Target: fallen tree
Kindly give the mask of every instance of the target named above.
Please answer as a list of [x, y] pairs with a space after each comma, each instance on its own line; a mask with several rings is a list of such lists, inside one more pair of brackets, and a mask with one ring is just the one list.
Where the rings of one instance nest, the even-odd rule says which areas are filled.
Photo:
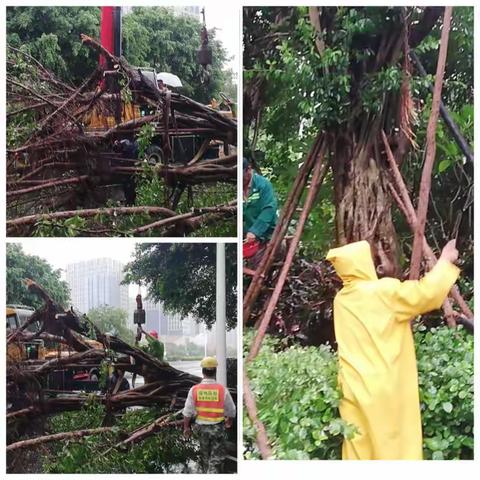
[[6, 451], [9, 452], [20, 449], [25, 448], [30, 448], [38, 446], [45, 443], [58, 441], [63, 440], [81, 439], [87, 436], [94, 435], [107, 432], [112, 431], [113, 427], [101, 427], [101, 428], [82, 430], [71, 432], [66, 432], [39, 437], [32, 439], [25, 440], [21, 441], [8, 445]]
[[[36, 312], [25, 324], [7, 335], [7, 345], [37, 338], [59, 341], [69, 349], [60, 351], [58, 356], [49, 360], [15, 360], [10, 357], [7, 366], [7, 423], [10, 427], [23, 419], [39, 417], [68, 411], [79, 410], [92, 401], [105, 406], [107, 414], [124, 410], [128, 407], [149, 406], [160, 407], [170, 412], [148, 425], [129, 433], [125, 431], [118, 447], [140, 442], [165, 427], [180, 425], [174, 418], [180, 413], [190, 388], [200, 381], [199, 377], [183, 372], [114, 336], [103, 333], [84, 316], [80, 316], [72, 310], [65, 311], [53, 301], [41, 286], [32, 281], [27, 281], [27, 287], [45, 301], [44, 307]], [[123, 373], [131, 372], [144, 377], [146, 383], [134, 389], [116, 392], [103, 389], [95, 392], [85, 393], [77, 391], [53, 390], [45, 387], [47, 376], [53, 372], [74, 368], [78, 370], [101, 368], [104, 363]], [[18, 441], [8, 447], [7, 451], [36, 446], [42, 443], [100, 433], [99, 429], [90, 431], [67, 432], [57, 435]], [[40, 328], [35, 332], [25, 330], [35, 324]]]
[[[172, 210], [163, 207], [151, 206], [105, 208], [76, 210], [37, 214], [20, 217], [7, 221], [7, 231], [9, 235], [27, 234], [45, 222], [53, 222], [73, 217], [86, 218], [92, 218], [106, 216], [114, 218], [118, 216], [127, 215], [162, 216], [167, 218], [134, 228], [130, 232], [114, 227], [101, 229], [102, 233], [114, 235], [132, 233], [137, 234], [167, 226], [174, 226], [173, 231], [189, 232], [197, 229], [189, 225], [195, 225], [194, 221], [207, 221], [210, 215], [216, 214], [214, 218], [227, 218], [236, 214], [235, 202], [229, 205], [221, 205], [216, 207], [194, 208], [190, 213], [178, 214]], [[84, 233], [95, 233], [95, 231], [80, 227], [77, 229]], [[172, 232], [172, 228], [165, 233], [169, 236]]]
[[[136, 228], [149, 224], [148, 220], [122, 208], [164, 209], [173, 211], [165, 225], [158, 225], [155, 233], [182, 236], [202, 226], [202, 222], [192, 222], [185, 229], [184, 211], [177, 211], [182, 196], [188, 194], [188, 203], [192, 205], [193, 185], [205, 190], [207, 185], [236, 184], [236, 120], [222, 112], [174, 92], [160, 90], [151, 72], [132, 67], [124, 59], [113, 56], [91, 37], [81, 35], [85, 48], [93, 48], [106, 59], [80, 87], [72, 87], [59, 79], [23, 50], [8, 47], [7, 96], [7, 128], [11, 128], [7, 151], [7, 207], [8, 233], [14, 235], [38, 235], [36, 220], [49, 218], [56, 221], [51, 228], [65, 226], [70, 219], [82, 219], [79, 230], [72, 229], [70, 234], [92, 236], [109, 234], [122, 235], [141, 234]], [[136, 203], [136, 179], [161, 179], [163, 199], [158, 204], [141, 206]], [[133, 220], [124, 227], [118, 227], [118, 220], [101, 210], [107, 201], [100, 193], [114, 186], [123, 188], [126, 205], [115, 212]], [[232, 212], [221, 212], [222, 205], [202, 204], [196, 207], [218, 207], [216, 219], [227, 219]], [[230, 196], [236, 197], [233, 187]], [[98, 221], [99, 214], [106, 214]]]

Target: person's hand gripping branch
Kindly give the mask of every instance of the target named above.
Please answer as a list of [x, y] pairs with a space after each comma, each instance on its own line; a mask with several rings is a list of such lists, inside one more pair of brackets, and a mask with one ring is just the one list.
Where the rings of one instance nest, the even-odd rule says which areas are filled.
[[456, 247], [456, 239], [452, 239], [446, 244], [442, 250], [440, 257], [440, 259], [442, 259], [454, 264], [458, 261], [459, 253]]

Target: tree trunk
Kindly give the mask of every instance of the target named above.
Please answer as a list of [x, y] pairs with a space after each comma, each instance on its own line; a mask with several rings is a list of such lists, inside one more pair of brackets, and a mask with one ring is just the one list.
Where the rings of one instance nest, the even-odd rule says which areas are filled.
[[353, 132], [347, 132], [337, 137], [332, 149], [333, 155], [332, 167], [334, 178], [334, 196], [336, 211], [336, 224], [337, 244], [341, 245], [366, 239], [371, 245], [376, 265], [382, 264], [385, 272], [392, 276], [398, 277], [401, 273], [399, 262], [399, 251], [396, 231], [392, 220], [390, 196], [388, 192], [387, 177], [386, 173], [387, 167], [381, 156], [381, 150], [378, 143], [378, 121], [366, 121], [366, 126], [363, 130], [366, 134], [360, 136]]

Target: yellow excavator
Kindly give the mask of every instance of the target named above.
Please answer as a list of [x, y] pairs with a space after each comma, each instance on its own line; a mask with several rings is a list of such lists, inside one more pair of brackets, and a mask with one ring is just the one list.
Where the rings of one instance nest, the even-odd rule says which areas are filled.
[[[8, 343], [7, 350], [7, 363], [14, 363], [29, 360], [45, 360], [46, 356], [46, 350], [43, 340], [39, 339], [35, 339], [30, 341], [21, 341]], [[7, 305], [6, 309], [7, 331], [7, 335], [17, 329], [34, 314], [34, 309], [30, 307], [22, 305]]]
[[[46, 342], [42, 339], [37, 338], [30, 340], [15, 340], [7, 344], [7, 365], [23, 362], [42, 362], [61, 357], [67, 357], [75, 353], [69, 346], [55, 342], [50, 341]], [[100, 375], [99, 368], [95, 367], [88, 370], [84, 369], [61, 369], [51, 372], [48, 376], [47, 380], [49, 388], [61, 390], [71, 390], [94, 391], [99, 389], [98, 380]], [[32, 307], [21, 305], [7, 305], [6, 310], [6, 319], [7, 337], [12, 333], [19, 328], [31, 317], [35, 311]], [[93, 348], [102, 349], [103, 345], [95, 340], [87, 339], [85, 341]], [[28, 328], [27, 326], [27, 332], [33, 332], [38, 331], [39, 326], [34, 323]]]

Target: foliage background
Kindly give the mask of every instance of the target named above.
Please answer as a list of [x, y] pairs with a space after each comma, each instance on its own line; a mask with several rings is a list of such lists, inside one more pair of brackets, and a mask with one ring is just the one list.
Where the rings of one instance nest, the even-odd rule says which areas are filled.
[[[346, 424], [339, 416], [338, 407], [341, 395], [337, 387], [337, 356], [326, 344], [320, 347], [303, 347], [289, 344], [287, 339], [267, 337], [257, 358], [246, 367], [256, 399], [259, 417], [265, 425], [276, 459], [341, 459], [341, 444], [344, 438], [355, 434], [355, 426]], [[418, 365], [425, 459], [473, 459], [473, 336], [467, 333], [460, 327], [456, 330], [445, 327], [427, 329], [422, 325], [418, 325], [415, 334]], [[255, 445], [255, 431], [248, 417], [244, 413], [244, 442], [246, 446], [245, 458], [260, 458]], [[253, 332], [248, 332], [244, 343], [246, 347], [250, 344]]]
[[[184, 15], [174, 15], [171, 9], [163, 7], [133, 7], [131, 12], [122, 17], [123, 54], [130, 64], [140, 67], [153, 67], [158, 71], [168, 71], [179, 76], [186, 87], [181, 92], [201, 102], [208, 102], [214, 96], [218, 97], [218, 92], [225, 89], [225, 85], [231, 91], [230, 85], [233, 81], [232, 72], [224, 69], [224, 64], [228, 54], [216, 38], [214, 29], [209, 30], [209, 41], [213, 51], [212, 77], [210, 84], [200, 84], [200, 68], [196, 61], [196, 52], [200, 46], [200, 39], [199, 35], [201, 24], [196, 18]], [[98, 39], [100, 28], [100, 7], [7, 7], [7, 42], [28, 52], [61, 78], [74, 84], [80, 84], [97, 66], [98, 56], [93, 50], [82, 46], [80, 39], [81, 32]]]
[[134, 333], [128, 326], [128, 313], [124, 309], [105, 305], [90, 310], [87, 315], [88, 319], [91, 321], [103, 332], [109, 333], [119, 337], [126, 342], [130, 344], [134, 344]]
[[37, 256], [25, 254], [21, 245], [13, 243], [7, 243], [6, 248], [6, 298], [7, 304], [20, 304], [38, 309], [44, 304], [36, 295], [30, 293], [26, 288], [23, 280], [28, 279], [32, 279], [41, 285], [49, 294], [54, 300], [67, 309], [70, 298], [70, 290], [68, 285], [65, 281], [61, 279], [61, 271], [53, 269], [49, 263]]
[[[125, 276], [124, 283], [135, 283], [147, 286], [149, 298], [156, 302], [163, 302], [166, 310], [178, 314], [184, 318], [191, 314], [198, 321], [204, 322], [209, 329], [215, 323], [216, 309], [216, 243], [179, 243], [175, 244], [163, 243], [158, 244], [144, 243], [136, 245], [135, 258], [125, 268]], [[237, 244], [225, 243], [226, 257], [226, 304], [227, 328], [234, 328], [237, 323]]]

